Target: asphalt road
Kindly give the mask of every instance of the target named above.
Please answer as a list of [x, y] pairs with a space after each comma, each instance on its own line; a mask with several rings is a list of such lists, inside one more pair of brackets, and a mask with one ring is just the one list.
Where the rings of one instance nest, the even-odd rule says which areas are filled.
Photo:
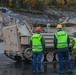
[[[4, 49], [3, 43], [0, 43], [0, 75], [35, 75], [35, 74], [32, 73], [32, 64], [26, 64], [27, 63], [21, 62], [21, 63], [18, 63], [6, 57], [3, 53]], [[56, 69], [57, 72], [54, 72], [54, 69], [52, 64], [44, 64], [42, 65], [42, 71], [43, 71], [43, 73], [39, 74], [37, 72], [36, 75], [59, 75], [59, 73], [58, 73], [58, 67]], [[65, 72], [64, 75], [68, 75]], [[58, 65], [57, 65], [58, 66]], [[73, 74], [72, 74], [73, 75]]]

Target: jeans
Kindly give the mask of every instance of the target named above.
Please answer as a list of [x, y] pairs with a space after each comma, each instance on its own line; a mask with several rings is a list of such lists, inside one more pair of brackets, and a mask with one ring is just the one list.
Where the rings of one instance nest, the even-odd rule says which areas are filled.
[[36, 64], [38, 61], [38, 72], [41, 72], [41, 64], [42, 54], [44, 53], [40, 52], [37, 52], [39, 53], [33, 53], [33, 71], [37, 72], [36, 71]]
[[60, 72], [63, 72], [63, 61], [62, 63], [63, 56], [65, 58], [68, 70], [69, 72], [71, 69], [71, 67], [69, 57], [68, 51], [63, 51], [65, 52], [58, 52], [58, 54], [59, 66]]

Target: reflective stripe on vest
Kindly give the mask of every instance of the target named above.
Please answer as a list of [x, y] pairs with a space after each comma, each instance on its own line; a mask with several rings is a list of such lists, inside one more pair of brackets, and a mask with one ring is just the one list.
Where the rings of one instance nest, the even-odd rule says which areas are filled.
[[43, 51], [41, 40], [42, 36], [39, 34], [35, 34], [31, 37], [32, 43], [32, 51], [35, 52], [39, 52]]
[[68, 46], [67, 42], [68, 34], [67, 33], [63, 31], [60, 31], [56, 33], [55, 34], [57, 41], [57, 48], [64, 48]]
[[73, 48], [76, 48], [76, 37], [73, 38], [73, 39], [75, 43], [74, 44]]

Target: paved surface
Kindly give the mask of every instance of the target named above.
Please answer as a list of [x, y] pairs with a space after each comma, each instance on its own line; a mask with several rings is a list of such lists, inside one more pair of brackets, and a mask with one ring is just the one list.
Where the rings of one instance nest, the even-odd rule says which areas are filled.
[[[28, 64], [21, 62], [22, 63], [18, 63], [6, 57], [3, 53], [4, 47], [3, 48], [3, 43], [0, 43], [0, 75], [34, 75], [36, 74], [32, 74], [32, 64]], [[35, 75], [60, 75], [57, 73], [58, 71], [58, 67], [56, 70], [57, 72], [54, 72], [54, 69], [52, 64], [46, 64], [48, 65], [44, 64], [43, 66], [42, 64], [42, 69], [43, 73], [42, 74], [38, 74], [38, 73]], [[65, 73], [64, 73], [64, 75], [69, 75]], [[58, 66], [58, 65], [57, 64], [57, 66]]]
[[[54, 72], [52, 71], [54, 71], [53, 67], [54, 66], [50, 64], [44, 65], [42, 65], [42, 69], [43, 73], [41, 74], [37, 74], [39, 73], [33, 74], [32, 71], [32, 65], [30, 64], [22, 63], [24, 62], [18, 63], [13, 61], [9, 59], [5, 56], [2, 54], [0, 54], [0, 75], [60, 75], [58, 73]], [[64, 75], [69, 75], [65, 73], [64, 73]], [[58, 67], [57, 70], [58, 72]]]
[[[0, 54], [0, 75], [35, 75], [35, 74], [32, 73], [32, 65], [31, 64], [27, 64], [22, 62], [20, 63], [15, 62], [11, 60], [2, 54]], [[46, 65], [42, 65], [42, 69], [43, 73], [41, 74], [36, 73], [36, 75], [56, 75], [60, 75], [58, 73], [54, 72], [52, 71], [54, 71], [53, 66], [54, 65], [48, 64]], [[68, 74], [63, 74], [66, 75]], [[58, 72], [58, 69], [57, 70]]]

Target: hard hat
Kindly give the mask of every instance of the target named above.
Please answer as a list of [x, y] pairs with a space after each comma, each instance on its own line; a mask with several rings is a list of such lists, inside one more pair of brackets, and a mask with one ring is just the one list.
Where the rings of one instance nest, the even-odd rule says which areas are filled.
[[62, 26], [63, 25], [59, 24], [55, 27], [58, 28], [62, 28]]
[[34, 29], [38, 32], [41, 31], [41, 27], [39, 26]]

